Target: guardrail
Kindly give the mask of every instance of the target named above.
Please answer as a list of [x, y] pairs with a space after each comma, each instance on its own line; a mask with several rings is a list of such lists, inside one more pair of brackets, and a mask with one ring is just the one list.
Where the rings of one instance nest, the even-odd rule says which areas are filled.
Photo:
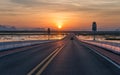
[[32, 40], [30, 41], [24, 41], [10, 42], [0, 42], [0, 51], [9, 49], [21, 47], [28, 46], [36, 44], [44, 43], [48, 42], [52, 42], [49, 40]]
[[120, 54], [120, 47], [111, 45], [109, 44], [102, 43], [93, 41], [91, 41], [81, 40], [84, 42], [95, 45], [101, 47], [105, 48], [109, 50], [118, 54]]

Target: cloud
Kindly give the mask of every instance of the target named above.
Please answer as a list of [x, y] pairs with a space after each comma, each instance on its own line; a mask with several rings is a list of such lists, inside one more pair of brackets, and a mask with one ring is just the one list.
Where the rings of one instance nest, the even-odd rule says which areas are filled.
[[40, 1], [34, 0], [35, 1], [31, 0], [10, 0], [14, 3], [16, 3], [25, 7], [26, 8], [34, 8], [34, 10], [46, 10], [50, 11], [63, 12], [77, 12], [81, 11], [79, 12], [84, 11], [92, 11], [97, 10], [99, 9], [88, 7], [89, 6], [85, 7], [84, 5], [84, 7], [80, 5], [78, 6], [71, 3], [61, 3], [57, 2], [57, 3], [55, 2], [51, 2], [47, 1], [49, 2], [44, 1]]
[[[120, 0], [1, 0], [0, 3], [0, 16], [7, 18], [6, 17], [6, 16], [11, 17], [16, 16], [13, 18], [19, 18], [18, 16], [22, 17], [23, 19], [35, 16], [36, 18], [36, 16], [40, 18], [39, 20], [42, 22], [42, 21], [41, 17], [42, 19], [44, 16], [45, 20], [49, 18], [50, 17], [55, 17], [57, 13], [58, 14], [63, 14], [64, 17], [69, 17], [68, 20], [72, 17], [75, 20], [80, 20], [80, 18], [82, 18], [81, 20], [92, 20], [90, 21], [94, 20], [99, 21], [103, 20], [104, 21], [105, 19], [109, 21], [111, 20], [111, 23], [115, 24], [113, 23], [117, 22], [119, 25], [120, 13]], [[18, 21], [18, 23], [23, 23], [19, 21]], [[8, 21], [6, 20], [5, 20], [6, 22]], [[2, 23], [2, 20], [1, 21]]]
[[3, 12], [9, 12], [8, 15], [10, 12], [16, 14], [16, 12], [19, 12], [19, 14], [22, 13], [23, 15], [23, 11], [26, 15], [26, 13], [30, 14], [34, 13], [35, 15], [35, 13], [46, 12], [50, 13], [51, 12], [55, 13], [55, 12], [59, 13], [64, 12], [69, 13], [84, 12], [94, 13], [97, 14], [97, 13], [102, 14], [109, 15], [113, 14], [114, 16], [114, 14], [119, 15], [120, 9], [120, 1], [118, 0], [101, 0], [103, 1], [99, 0], [89, 0], [91, 1], [85, 0], [55, 0], [57, 1], [53, 0], [9, 0], [9, 4], [10, 3], [12, 4], [8, 6], [10, 8], [7, 8], [7, 7], [3, 9], [4, 8], [0, 8], [0, 9], [1, 14]]

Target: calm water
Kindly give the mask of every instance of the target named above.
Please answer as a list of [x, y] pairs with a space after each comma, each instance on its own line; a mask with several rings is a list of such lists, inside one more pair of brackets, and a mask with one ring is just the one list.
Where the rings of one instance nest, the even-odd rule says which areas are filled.
[[[48, 35], [0, 35], [0, 42], [5, 42], [16, 41], [20, 41], [33, 40], [48, 40]], [[104, 41], [111, 42], [120, 43], [120, 40], [105, 40], [105, 36], [103, 36], [97, 35], [96, 38], [97, 41]], [[64, 38], [66, 35], [50, 35], [49, 38], [51, 40], [56, 40]], [[85, 35], [81, 35], [77, 37], [79, 37], [79, 39], [86, 40], [93, 40], [93, 36], [89, 35], [83, 36]], [[115, 36], [110, 36], [113, 37], [117, 37]], [[119, 37], [120, 37], [120, 36], [116, 36]]]
[[[120, 40], [106, 40], [105, 36], [106, 37], [106, 36], [101, 35], [97, 35], [96, 38], [97, 41], [102, 41], [111, 42], [120, 43]], [[93, 40], [93, 36], [89, 35], [83, 36], [85, 35], [81, 35], [77, 37], [79, 37], [79, 39], [86, 40]], [[107, 36], [107, 37], [111, 37], [120, 38], [120, 36]]]
[[48, 40], [49, 37], [50, 40], [56, 40], [61, 39], [65, 37], [65, 35], [51, 35], [48, 37], [48, 35], [0, 35], [0, 42], [5, 42], [16, 41], [20, 41], [33, 40]]

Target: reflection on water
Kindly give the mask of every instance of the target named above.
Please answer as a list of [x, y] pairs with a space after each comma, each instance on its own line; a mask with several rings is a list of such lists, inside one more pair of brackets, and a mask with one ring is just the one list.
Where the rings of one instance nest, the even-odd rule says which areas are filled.
[[51, 40], [57, 40], [61, 39], [65, 37], [65, 35], [48, 35], [50, 36], [46, 35], [0, 35], [0, 42], [5, 42], [16, 41], [20, 41], [33, 40], [48, 40], [48, 38]]
[[[120, 36], [116, 36], [108, 35], [110, 36], [106, 35], [108, 36], [104, 35], [105, 36], [101, 35], [97, 35], [96, 38], [96, 40], [93, 40], [93, 36], [89, 35], [83, 36], [85, 35], [81, 35], [77, 37], [79, 38], [79, 39], [83, 41], [97, 46], [105, 48], [119, 54], [120, 52], [120, 40], [116, 40], [116, 38], [120, 38]], [[109, 38], [111, 37], [114, 39], [110, 40], [111, 39], [107, 40], [105, 39]]]
[[[111, 42], [120, 43], [120, 40], [106, 40], [106, 36], [108, 35], [96, 35], [96, 40], [99, 41], [105, 41], [103, 42], [107, 41], [105, 42]], [[78, 38], [84, 40], [93, 40], [93, 36], [91, 35], [79, 35]], [[120, 38], [120, 36], [110, 36], [108, 37], [113, 37], [118, 38], [116, 37]]]

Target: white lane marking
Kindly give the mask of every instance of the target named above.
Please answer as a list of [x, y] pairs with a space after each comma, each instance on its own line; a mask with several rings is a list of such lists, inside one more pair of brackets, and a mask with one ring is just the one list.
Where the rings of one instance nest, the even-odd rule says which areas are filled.
[[117, 64], [110, 59], [96, 51], [88, 46], [87, 47], [84, 43], [83, 45], [91, 50], [105, 59], [111, 63], [119, 69], [120, 69], [120, 65]]

